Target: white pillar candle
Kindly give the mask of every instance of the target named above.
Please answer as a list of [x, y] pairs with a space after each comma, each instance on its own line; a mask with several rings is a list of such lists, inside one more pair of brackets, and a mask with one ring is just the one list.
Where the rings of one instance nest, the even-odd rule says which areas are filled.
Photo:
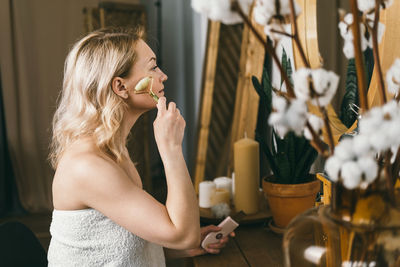
[[227, 177], [219, 177], [214, 179], [214, 183], [216, 184], [216, 188], [219, 189], [226, 189], [229, 193], [231, 199], [232, 197], [232, 179]]
[[212, 198], [215, 193], [216, 188], [216, 184], [212, 181], [204, 181], [199, 184], [199, 206], [202, 208], [210, 208], [212, 205]]

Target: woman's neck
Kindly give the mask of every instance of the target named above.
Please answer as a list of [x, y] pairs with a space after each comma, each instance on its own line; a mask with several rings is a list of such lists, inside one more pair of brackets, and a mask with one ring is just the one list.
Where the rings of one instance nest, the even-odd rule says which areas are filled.
[[138, 119], [144, 112], [140, 112], [138, 111], [136, 112], [126, 112], [121, 124], [121, 133], [123, 138], [125, 138], [122, 140], [126, 140], [131, 130], [131, 129]]

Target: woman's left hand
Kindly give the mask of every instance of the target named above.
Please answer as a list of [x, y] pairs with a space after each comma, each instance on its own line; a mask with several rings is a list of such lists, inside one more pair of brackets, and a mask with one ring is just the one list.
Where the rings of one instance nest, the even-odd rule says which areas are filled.
[[[216, 254], [220, 253], [221, 249], [225, 247], [227, 242], [229, 241], [229, 236], [234, 237], [236, 233], [232, 232], [229, 235], [219, 240], [219, 242], [214, 243], [210, 244], [204, 249], [201, 247], [194, 249], [191, 251], [193, 255], [191, 256], [196, 256], [208, 253], [215, 254]], [[217, 232], [221, 230], [223, 228], [213, 225], [208, 225], [210, 226], [203, 227], [200, 229], [201, 237], [201, 243], [207, 235], [208, 233], [213, 232]]]
[[[205, 254], [207, 253], [216, 254], [220, 253], [221, 249], [227, 245], [225, 244], [229, 241], [229, 237], [234, 237], [236, 233], [232, 232], [229, 235], [219, 240], [219, 242], [213, 243], [208, 245], [206, 249], [204, 249], [200, 246], [197, 248], [185, 250], [177, 250], [164, 248], [165, 254], [167, 258], [174, 258], [193, 257]], [[201, 243], [207, 235], [208, 233], [213, 232], [217, 232], [221, 230], [223, 228], [213, 225], [208, 225], [210, 226], [203, 227], [200, 229], [201, 239]]]

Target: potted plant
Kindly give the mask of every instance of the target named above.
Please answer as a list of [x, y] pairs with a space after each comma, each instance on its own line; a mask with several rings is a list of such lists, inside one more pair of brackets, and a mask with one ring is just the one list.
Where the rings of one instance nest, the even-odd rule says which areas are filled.
[[[269, 126], [267, 120], [272, 112], [272, 99], [273, 89], [266, 66], [264, 69], [261, 84], [254, 75], [252, 79], [254, 87], [260, 97], [260, 102], [258, 118], [258, 122], [256, 130], [256, 139], [260, 144], [261, 151], [265, 157], [261, 157], [267, 161], [273, 175], [262, 178], [262, 187], [270, 207], [275, 225], [280, 228], [285, 228], [290, 221], [298, 214], [314, 206], [316, 196], [320, 188], [320, 182], [314, 178], [316, 176], [310, 174], [310, 169], [318, 154], [316, 150], [312, 147], [307, 139], [303, 136], [297, 136], [293, 131], [287, 132], [284, 136], [280, 136], [275, 130]], [[291, 72], [292, 74], [290, 59], [287, 59], [285, 50], [283, 50], [282, 57], [282, 66], [291, 81]]]

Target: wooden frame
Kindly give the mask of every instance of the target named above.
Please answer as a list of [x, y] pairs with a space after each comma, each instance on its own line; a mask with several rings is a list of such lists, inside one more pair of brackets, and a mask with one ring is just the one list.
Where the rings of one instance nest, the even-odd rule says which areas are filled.
[[[199, 122], [197, 148], [194, 177], [194, 184], [197, 193], [199, 183], [204, 180], [209, 180], [219, 176], [231, 175], [232, 163], [233, 143], [244, 136], [245, 131], [249, 137], [254, 138], [258, 109], [258, 96], [253, 87], [251, 80], [252, 76], [261, 77], [264, 59], [264, 48], [246, 26], [240, 25], [227, 26], [216, 22], [209, 22], [205, 62], [203, 73], [203, 84], [200, 117]], [[259, 25], [253, 24], [261, 30]]]

